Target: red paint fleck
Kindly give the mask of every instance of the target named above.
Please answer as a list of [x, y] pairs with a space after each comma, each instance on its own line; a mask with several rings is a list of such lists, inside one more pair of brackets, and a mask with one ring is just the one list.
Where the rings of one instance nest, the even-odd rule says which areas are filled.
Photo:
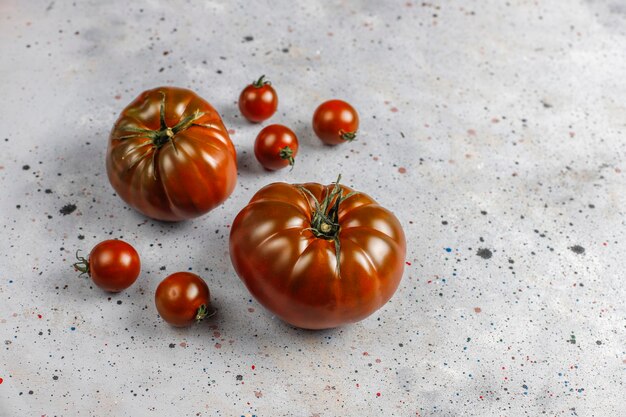
[[475, 307], [474, 309], [475, 313], [479, 313], [483, 310], [479, 307]]
[[381, 363], [381, 359], [378, 359], [378, 358], [374, 361], [377, 363]]
[[412, 265], [411, 262], [407, 261], [406, 262], [405, 261], [406, 265], [411, 266]]
[[327, 32], [327, 36], [331, 37], [335, 35], [334, 34], [333, 32]]
[[379, 393], [378, 391], [376, 394], [377, 397], [380, 397], [381, 395], [380, 391]]
[[620, 168], [615, 168], [615, 172], [617, 173], [621, 173], [622, 172]]
[[255, 370], [255, 365], [252, 365], [251, 368], [253, 370]]
[[[378, 161], [380, 159], [378, 157], [374, 156], [373, 159], [374, 161]], [[3, 167], [0, 167], [1, 170]]]
[[184, 348], [185, 348], [187, 347], [187, 343], [185, 342], [181, 342], [179, 345]]
[[263, 395], [261, 391], [254, 391], [255, 397], [257, 398], [261, 398]]
[[569, 133], [569, 137], [571, 138], [575, 137], [575, 132], [571, 131]]
[[217, 349], [219, 349], [223, 346], [219, 343], [215, 343], [215, 348]]
[[479, 396], [480, 399], [484, 399], [483, 398], [482, 394], [481, 396]]
[[493, 118], [492, 117], [491, 122], [495, 124], [500, 122], [501, 121], [497, 118]]
[[42, 319], [43, 316], [41, 314], [37, 314], [37, 317], [40, 319]]
[[228, 133], [231, 134], [231, 135], [236, 133], [236, 130], [232, 129], [228, 129]]
[[427, 282], [428, 284], [432, 283], [432, 280], [428, 280]]
[[362, 353], [363, 356], [369, 356], [369, 353], [365, 351], [365, 352]]
[[468, 128], [467, 133], [470, 136], [474, 136], [476, 135], [476, 131], [473, 129], [469, 129]]
[[252, 313], [256, 310], [254, 308], [250, 307], [248, 308], [248, 312]]
[[[360, 386], [360, 384], [358, 383], [356, 383], [356, 387], [359, 388]], [[626, 363], [626, 360], [625, 361]]]
[[0, 384], [4, 383], [3, 382], [3, 378], [0, 378]]
[[123, 97], [119, 94], [118, 94], [113, 97], [117, 100], [119, 100]]
[[402, 174], [406, 173], [407, 172], [406, 168], [402, 167], [400, 167], [399, 169], [398, 167], [398, 172]]
[[222, 334], [218, 331], [214, 331], [213, 334], [214, 337], [219, 338], [221, 335]]
[[603, 246], [608, 246], [608, 244], [609, 243], [605, 242], [604, 241]]
[[391, 112], [396, 113], [398, 112], [398, 108], [396, 107], [391, 107], [390, 110]]

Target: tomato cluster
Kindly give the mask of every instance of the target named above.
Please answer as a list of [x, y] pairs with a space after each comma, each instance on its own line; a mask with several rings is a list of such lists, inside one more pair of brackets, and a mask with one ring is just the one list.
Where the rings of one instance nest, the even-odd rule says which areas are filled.
[[[297, 327], [312, 329], [331, 328], [362, 320], [383, 306], [397, 289], [402, 276], [406, 251], [405, 237], [399, 219], [369, 196], [342, 185], [338, 179], [331, 185], [272, 183], [259, 190], [233, 220], [229, 241], [230, 257], [235, 270], [252, 295], [266, 308], [286, 322]], [[203, 215], [225, 201], [235, 188], [237, 176], [236, 151], [221, 117], [211, 105], [191, 90], [172, 87], [160, 87], [142, 93], [122, 111], [110, 134], [106, 160], [108, 179], [118, 195], [128, 204], [146, 216], [163, 221], [180, 221]], [[155, 290], [155, 308], [165, 321], [174, 326], [187, 326], [215, 314], [207, 284], [201, 277], [189, 272], [177, 272], [165, 278]], [[76, 270], [89, 275], [96, 285], [106, 291], [119, 292], [131, 286], [139, 277], [141, 266], [139, 254], [131, 245], [120, 240], [106, 240], [96, 245], [86, 259], [77, 255]], [[324, 144], [335, 145], [355, 140], [359, 126], [359, 115], [349, 103], [337, 99], [322, 102], [313, 113], [312, 130]], [[279, 123], [261, 128], [254, 142], [254, 155], [266, 170], [277, 170], [293, 165], [299, 150], [298, 138], [292, 129]], [[278, 93], [264, 75], [241, 91], [238, 103], [242, 115], [250, 122], [261, 123], [275, 115], [278, 105]]]

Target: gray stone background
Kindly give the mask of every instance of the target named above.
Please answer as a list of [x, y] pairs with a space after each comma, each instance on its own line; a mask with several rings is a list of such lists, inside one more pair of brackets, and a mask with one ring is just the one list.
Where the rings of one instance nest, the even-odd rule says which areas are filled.
[[[626, 77], [626, 5], [619, 1], [320, 1], [292, 2], [4, 0], [0, 2], [0, 145], [0, 348], [0, 416], [306, 416], [624, 416], [626, 355], [624, 256]], [[408, 250], [405, 276], [394, 298], [383, 309], [361, 323], [330, 331], [300, 331], [279, 322], [254, 301], [236, 276], [227, 255], [229, 224], [257, 189], [270, 182], [332, 182], [341, 171], [345, 183], [367, 193], [397, 214], [407, 232]], [[119, 111], [141, 91], [161, 84], [193, 88], [221, 112], [239, 153], [239, 183], [230, 200], [201, 219], [178, 224], [161, 224], [139, 215], [115, 196], [105, 176], [104, 159], [108, 133]], [[260, 126], [246, 123], [235, 106], [241, 88], [265, 73], [279, 92], [279, 111], [268, 123], [284, 123], [298, 132], [301, 148], [295, 170], [266, 173], [253, 158], [252, 143]], [[121, 238], [133, 244], [142, 255], [143, 273], [135, 286], [118, 295], [105, 294], [70, 268], [77, 248], [86, 251], [105, 238]], [[172, 329], [159, 319], [152, 300], [156, 286], [169, 272], [192, 270], [207, 279], [219, 315], [190, 329]], [[350, 101], [362, 115], [359, 141], [338, 147], [324, 147], [313, 135], [309, 122], [317, 103], [335, 97]]]

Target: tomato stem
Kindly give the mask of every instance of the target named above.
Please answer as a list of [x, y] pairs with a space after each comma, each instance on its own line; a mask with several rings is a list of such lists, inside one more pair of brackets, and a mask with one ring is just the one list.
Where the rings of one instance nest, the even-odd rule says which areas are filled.
[[206, 318], [209, 318], [213, 316], [217, 313], [217, 309], [213, 308], [210, 311], [206, 304], [202, 304], [197, 310], [195, 318], [196, 322], [199, 322]]
[[339, 184], [342, 175], [339, 175], [332, 189], [326, 193], [326, 195], [321, 203], [316, 198], [309, 190], [301, 186], [298, 187], [313, 200], [315, 206], [312, 210], [311, 228], [309, 228], [315, 237], [333, 241], [335, 246], [336, 262], [336, 268], [338, 277], [340, 278], [340, 254], [341, 246], [339, 236], [341, 229], [339, 222], [339, 209], [340, 203], [356, 194], [356, 192], [351, 192], [344, 196], [343, 190]]
[[281, 159], [288, 160], [289, 164], [292, 168], [291, 168], [292, 170], [295, 163], [295, 160], [293, 154], [293, 150], [288, 146], [283, 147], [285, 148], [280, 149], [279, 155]]
[[342, 139], [349, 142], [356, 140], [357, 133], [356, 131], [352, 132], [345, 132], [342, 130], [339, 131], [340, 135], [341, 139]]
[[259, 79], [253, 82], [252, 85], [256, 88], [260, 88], [264, 86], [265, 85], [271, 85], [271, 83], [270, 81], [265, 79], [265, 75], [262, 75]]
[[73, 265], [75, 269], [81, 272], [82, 273], [78, 276], [81, 276], [85, 274], [89, 275], [90, 274], [89, 261], [83, 257], [79, 255], [80, 249], [78, 249], [76, 253], [76, 259], [79, 261], [73, 264]]

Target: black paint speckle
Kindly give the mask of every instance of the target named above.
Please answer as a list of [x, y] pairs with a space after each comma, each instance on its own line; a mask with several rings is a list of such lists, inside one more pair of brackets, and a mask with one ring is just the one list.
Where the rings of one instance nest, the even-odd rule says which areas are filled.
[[30, 166], [26, 164], [27, 165], [23, 165], [22, 169], [25, 170], [29, 170], [30, 168]]
[[170, 343], [169, 346], [169, 348], [173, 349], [174, 347], [175, 349], [175, 344], [174, 343]]
[[245, 42], [250, 42], [254, 40], [253, 36], [249, 35], [247, 36], [245, 36], [244, 39]]
[[485, 259], [489, 259], [491, 258], [493, 254], [491, 250], [486, 248], [480, 248], [477, 252], [476, 254], [482, 258]]
[[578, 254], [582, 254], [585, 252], [585, 248], [579, 245], [575, 245], [569, 248], [569, 249], [575, 253]]
[[67, 204], [60, 209], [60, 213], [64, 215], [68, 215], [72, 213], [76, 210], [77, 206], [74, 204]]

